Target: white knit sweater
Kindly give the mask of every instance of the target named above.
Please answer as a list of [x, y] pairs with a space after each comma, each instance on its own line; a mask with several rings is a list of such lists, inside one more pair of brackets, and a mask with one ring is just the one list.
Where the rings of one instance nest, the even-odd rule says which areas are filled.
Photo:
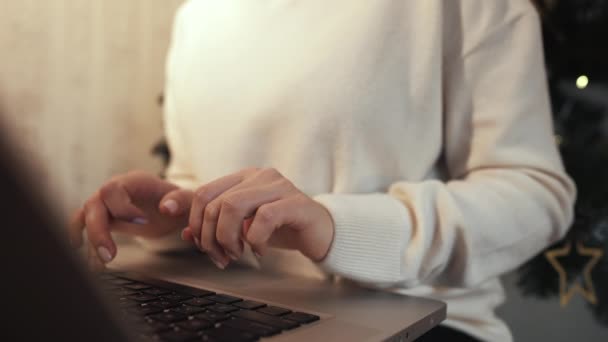
[[277, 250], [258, 261], [248, 254], [249, 263], [307, 274], [336, 274], [379, 289], [434, 298], [448, 302], [448, 324], [485, 340], [510, 341], [510, 331], [492, 312], [504, 299], [498, 276], [518, 266], [565, 233], [571, 219], [575, 187], [563, 171], [552, 134], [538, 17], [528, 0], [330, 0], [190, 0], [179, 10], [168, 64], [166, 128], [173, 159], [168, 173], [171, 180], [185, 187], [194, 187], [249, 166], [275, 167], [298, 187], [328, 208], [335, 222], [335, 239], [326, 260], [317, 266], [297, 253]]

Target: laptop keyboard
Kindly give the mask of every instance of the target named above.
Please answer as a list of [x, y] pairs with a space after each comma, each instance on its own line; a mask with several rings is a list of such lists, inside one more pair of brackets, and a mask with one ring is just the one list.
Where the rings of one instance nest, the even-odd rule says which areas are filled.
[[248, 300], [229, 295], [167, 282], [149, 279], [136, 274], [111, 272], [100, 275], [104, 289], [113, 297], [117, 298], [122, 320], [128, 321], [131, 329], [143, 340], [176, 342], [197, 341], [254, 341], [279, 334], [319, 320], [318, 316], [302, 312], [295, 312], [288, 309], [270, 305], [261, 302]]

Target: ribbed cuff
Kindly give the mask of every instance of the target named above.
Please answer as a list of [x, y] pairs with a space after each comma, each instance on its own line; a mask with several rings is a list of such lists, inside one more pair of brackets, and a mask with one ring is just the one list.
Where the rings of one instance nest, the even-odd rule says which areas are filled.
[[391, 283], [401, 280], [402, 261], [404, 256], [405, 248], [408, 244], [411, 236], [411, 224], [409, 212], [403, 203], [386, 194], [324, 194], [313, 197], [316, 201], [326, 207], [333, 217], [335, 228], [334, 240], [327, 256], [319, 265], [328, 272], [349, 278], [358, 281], [378, 284], [383, 283]]

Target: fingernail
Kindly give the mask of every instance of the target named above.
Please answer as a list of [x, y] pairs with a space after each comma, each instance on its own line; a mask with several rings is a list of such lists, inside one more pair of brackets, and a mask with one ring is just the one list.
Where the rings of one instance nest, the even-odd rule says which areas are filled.
[[196, 238], [194, 238], [195, 244], [198, 245], [196, 246], [200, 248], [200, 243], [199, 238], [194, 237]]
[[163, 203], [163, 207], [165, 207], [171, 214], [175, 214], [177, 211], [179, 207], [177, 202], [171, 198]]
[[253, 252], [256, 257], [258, 258], [262, 258], [262, 255], [256, 251]]
[[148, 220], [144, 218], [138, 217], [139, 218], [134, 218], [132, 221], [133, 224], [142, 225], [144, 225], [148, 223]]
[[226, 268], [226, 265], [223, 264], [216, 260], [212, 257], [210, 257], [211, 261], [219, 268], [223, 270]]
[[106, 248], [102, 246], [98, 247], [97, 251], [100, 258], [104, 263], [109, 263], [113, 258], [109, 250]]

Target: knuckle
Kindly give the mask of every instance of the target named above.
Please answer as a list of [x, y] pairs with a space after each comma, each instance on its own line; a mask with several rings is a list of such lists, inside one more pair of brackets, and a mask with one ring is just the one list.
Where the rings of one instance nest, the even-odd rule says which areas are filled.
[[213, 198], [211, 193], [207, 187], [203, 186], [196, 191], [195, 196], [195, 200], [199, 201], [201, 203], [206, 203], [210, 202]]
[[241, 211], [242, 207], [242, 201], [239, 200], [238, 196], [230, 195], [232, 196], [227, 196], [221, 199], [221, 209], [222, 211], [226, 211], [229, 213], [237, 213]]
[[106, 198], [110, 196], [115, 189], [117, 185], [115, 181], [110, 181], [103, 184], [99, 190], [99, 194], [101, 198]]
[[218, 205], [214, 203], [210, 203], [205, 207], [204, 212], [204, 219], [206, 220], [210, 220], [215, 221], [218, 219], [219, 215], [219, 210], [220, 212]]
[[253, 174], [258, 172], [261, 169], [257, 167], [248, 167], [250, 168], [243, 169], [241, 172], [242, 174], [247, 175]]
[[298, 191], [298, 192], [294, 194], [292, 198], [294, 203], [297, 204], [303, 205], [307, 203], [313, 202], [313, 201], [310, 197], [303, 193]]
[[258, 210], [256, 214], [256, 219], [258, 219], [263, 223], [268, 223], [273, 221], [274, 215], [273, 209], [267, 205], [263, 206], [261, 206]]
[[278, 187], [281, 189], [284, 189], [288, 191], [291, 190], [295, 189], [295, 187], [291, 181], [287, 179], [282, 177], [276, 182]]
[[277, 178], [282, 177], [282, 176], [279, 171], [275, 168], [265, 168], [260, 171], [263, 175], [273, 179]]

